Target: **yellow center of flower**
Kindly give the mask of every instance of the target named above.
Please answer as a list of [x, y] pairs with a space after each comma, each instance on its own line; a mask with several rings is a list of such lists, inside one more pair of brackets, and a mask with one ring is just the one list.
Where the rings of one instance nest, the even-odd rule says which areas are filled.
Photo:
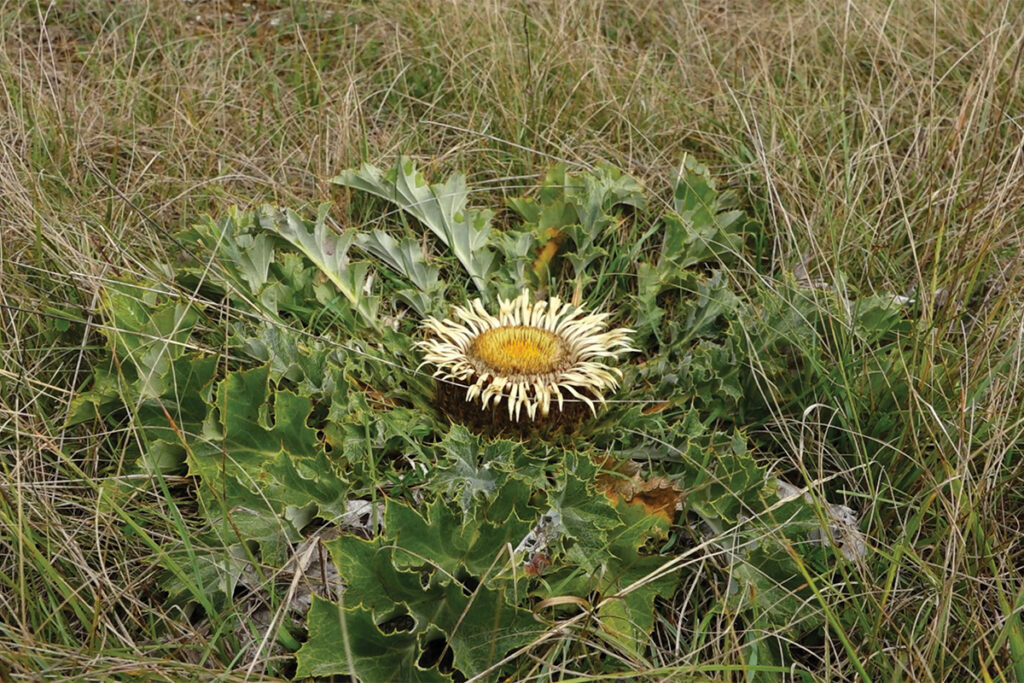
[[564, 347], [558, 336], [548, 331], [530, 326], [512, 326], [491, 329], [482, 333], [472, 342], [471, 353], [496, 373], [504, 375], [545, 374], [553, 372], [560, 366], [564, 357]]

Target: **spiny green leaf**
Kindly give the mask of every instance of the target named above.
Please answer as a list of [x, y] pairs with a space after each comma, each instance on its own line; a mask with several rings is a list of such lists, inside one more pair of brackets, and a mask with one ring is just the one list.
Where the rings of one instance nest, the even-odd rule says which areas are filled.
[[545, 470], [538, 458], [532, 456], [521, 443], [503, 440], [485, 442], [462, 426], [454, 424], [440, 446], [453, 460], [449, 465], [438, 468], [435, 478], [440, 490], [457, 500], [465, 515], [500, 524], [514, 514], [522, 520], [533, 516], [529, 509], [530, 490], [543, 488], [547, 483]]
[[725, 210], [706, 166], [697, 162], [687, 154], [680, 165], [673, 194], [673, 210], [662, 217], [663, 242], [657, 266], [659, 281], [670, 287], [689, 268], [700, 263], [712, 261], [732, 264], [742, 253], [746, 235], [755, 229], [755, 224], [747, 219], [743, 212]]
[[670, 575], [633, 587], [663, 565], [667, 558], [645, 554], [642, 549], [654, 538], [664, 538], [669, 523], [662, 517], [649, 514], [643, 505], [612, 501], [609, 497], [586, 486], [587, 479], [574, 480], [576, 474], [587, 476], [593, 465], [588, 462], [576, 469], [551, 497], [565, 529], [565, 562], [537, 593], [537, 597], [552, 597], [556, 595], [573, 595], [602, 604], [597, 611], [603, 635], [635, 657], [640, 657], [647, 644], [654, 622], [653, 607], [655, 596], [669, 596], [677, 584], [677, 576]]
[[247, 284], [250, 292], [258, 292], [267, 281], [270, 265], [274, 259], [274, 250], [270, 238], [266, 235], [254, 235], [241, 234], [234, 240], [224, 240], [220, 243], [229, 248], [225, 255], [237, 268], [240, 276]]
[[201, 479], [199, 487], [199, 500], [200, 508], [210, 523], [215, 534], [227, 545], [251, 541], [276, 546], [301, 541], [301, 528], [309, 522], [313, 512], [309, 506], [301, 510], [292, 510], [286, 516], [284, 507], [275, 505], [273, 500], [262, 490], [257, 479], [249, 478], [238, 472], [229, 470], [215, 477], [211, 476]]
[[204, 281], [213, 281], [223, 286], [228, 291], [234, 290], [237, 294], [257, 296], [268, 281], [270, 267], [275, 259], [275, 251], [269, 236], [250, 232], [257, 227], [256, 215], [232, 206], [220, 219], [206, 217], [178, 236], [179, 240], [187, 244], [198, 245], [216, 258], [192, 267]]
[[456, 575], [461, 567], [478, 576], [483, 576], [494, 569], [508, 566], [511, 561], [507, 552], [508, 544], [514, 546], [529, 531], [530, 523], [511, 517], [496, 524], [453, 513], [443, 501], [437, 500], [424, 506], [423, 515], [407, 506], [388, 501], [386, 520], [389, 536], [394, 545], [394, 559], [396, 566], [406, 568], [428, 565], [448, 574]]
[[273, 483], [267, 492], [280, 507], [300, 509], [311, 504], [316, 504], [318, 516], [329, 523], [337, 523], [345, 513], [345, 506], [348, 490], [340, 476], [334, 472], [334, 465], [322, 451], [303, 457], [301, 453], [282, 452], [272, 461], [265, 465], [264, 472]]
[[417, 633], [397, 630], [386, 634], [380, 630], [372, 613], [362, 608], [341, 609], [335, 604], [314, 595], [308, 617], [309, 638], [296, 653], [297, 666], [296, 677], [301, 678], [337, 675], [353, 675], [366, 683], [378, 681], [400, 681], [419, 682], [448, 681], [450, 677], [443, 675], [435, 669], [423, 670], [416, 665], [419, 647]]
[[232, 339], [245, 354], [260, 364], [267, 364], [270, 370], [269, 377], [272, 382], [288, 381], [297, 385], [301, 393], [310, 394], [331, 390], [332, 381], [328, 360], [335, 349], [321, 339], [281, 325], [260, 322], [254, 326], [248, 325]]
[[739, 513], [749, 515], [763, 508], [763, 494], [766, 489], [765, 471], [757, 466], [750, 454], [718, 454], [714, 462], [713, 470], [702, 473], [695, 484], [697, 490], [692, 500], [688, 497], [687, 502], [707, 517], [717, 517], [729, 523], [734, 523]]
[[608, 227], [616, 221], [614, 209], [620, 206], [629, 206], [639, 210], [646, 209], [646, 199], [641, 186], [637, 180], [608, 165], [600, 165], [593, 173], [587, 172], [575, 177], [567, 177], [566, 197], [574, 205], [579, 223], [585, 236], [585, 243], [589, 245], [596, 241]]
[[442, 302], [446, 285], [439, 280], [439, 269], [427, 262], [421, 241], [409, 237], [405, 237], [397, 241], [386, 232], [374, 229], [371, 233], [361, 233], [356, 236], [356, 246], [387, 263], [395, 272], [413, 284], [416, 289], [396, 291], [396, 296], [402, 300], [422, 316], [432, 313]]
[[167, 378], [168, 390], [163, 396], [142, 401], [137, 408], [136, 419], [145, 448], [137, 462], [138, 469], [148, 472], [170, 472], [179, 470], [185, 461], [191, 443], [200, 437], [203, 423], [207, 413], [207, 400], [217, 367], [217, 356], [186, 356], [174, 360]]
[[[541, 630], [528, 612], [510, 603], [511, 582], [506, 549], [526, 533], [530, 525], [513, 518], [498, 526], [455, 513], [441, 500], [426, 504], [423, 514], [406, 505], [389, 500], [385, 513], [386, 536], [368, 541], [346, 535], [326, 543], [346, 583], [347, 603], [369, 609], [380, 615], [406, 611], [415, 619], [414, 631], [428, 634], [431, 629], [441, 630], [451, 646], [456, 668], [470, 676], [488, 667], [510, 649], [528, 642]], [[403, 655], [414, 662], [419, 653], [412, 651]]]
[[210, 518], [222, 524], [222, 532], [240, 540], [256, 539], [269, 542], [281, 538], [297, 540], [299, 532], [316, 513], [328, 520], [337, 520], [344, 511], [344, 498], [348, 487], [327, 457], [312, 428], [306, 424], [312, 409], [311, 399], [285, 390], [271, 391], [268, 365], [249, 370], [231, 373], [217, 385], [215, 408], [203, 428], [203, 438], [192, 445], [188, 459], [190, 472], [201, 476], [201, 493]]
[[413, 613], [419, 620], [427, 621], [441, 630], [452, 648], [455, 667], [470, 676], [479, 674], [498, 661], [509, 651], [527, 644], [545, 630], [533, 617], [529, 611], [510, 604], [507, 592], [493, 589], [484, 584], [476, 585], [451, 582], [443, 586], [441, 600], [424, 601]]
[[104, 291], [104, 307], [111, 324], [105, 331], [115, 354], [130, 366], [138, 383], [133, 393], [137, 398], [160, 397], [167, 389], [166, 379], [172, 361], [187, 352], [193, 328], [200, 318], [199, 312], [192, 304], [176, 302], [156, 303], [156, 294], [126, 283], [110, 283]]
[[678, 169], [673, 195], [673, 209], [678, 214], [698, 217], [700, 223], [710, 223], [717, 208], [717, 191], [707, 166], [699, 162], [692, 156], [685, 153]]
[[325, 543], [346, 584], [346, 605], [359, 606], [383, 615], [394, 609], [396, 605], [414, 603], [424, 599], [424, 587], [420, 570], [398, 570], [393, 560], [392, 546], [387, 538], [378, 538], [366, 540], [350, 535], [346, 535]]
[[[240, 580], [246, 571], [252, 567], [252, 555], [241, 544], [219, 545], [205, 545], [198, 539], [187, 547], [173, 548], [164, 562], [165, 567], [171, 566], [160, 587], [168, 593], [167, 601], [174, 605], [185, 605], [191, 602], [221, 607], [233, 596]], [[197, 595], [197, 591], [202, 591], [202, 595]]]
[[194, 473], [203, 476], [216, 473], [222, 465], [221, 456], [229, 463], [229, 467], [252, 477], [258, 476], [261, 468], [283, 451], [299, 454], [313, 454], [318, 447], [315, 434], [305, 423], [311, 409], [310, 400], [287, 391], [274, 392], [273, 414], [270, 410], [269, 366], [262, 366], [229, 374], [218, 386], [216, 394], [217, 420], [208, 424], [206, 438], [217, 442], [210, 453], [196, 456], [191, 463]]
[[224, 216], [218, 219], [207, 217], [176, 236], [196, 260], [178, 269], [176, 277], [188, 289], [219, 290], [229, 296], [235, 306], [258, 311], [262, 315], [280, 321], [280, 311], [286, 310], [305, 321], [311, 317], [313, 310], [310, 306], [315, 269], [299, 254], [274, 249], [274, 238], [260, 227], [259, 216], [256, 212], [243, 212], [232, 206]]
[[685, 324], [685, 334], [679, 339], [679, 343], [685, 343], [695, 338], [716, 336], [716, 326], [720, 318], [732, 316], [740, 306], [740, 300], [728, 285], [723, 271], [718, 270], [709, 278], [698, 281], [695, 299], [690, 303], [688, 315]]
[[547, 283], [538, 283], [530, 268], [534, 260], [534, 252], [537, 240], [531, 232], [508, 229], [497, 233], [492, 242], [501, 250], [503, 257], [502, 267], [495, 274], [495, 282], [498, 289], [498, 295], [512, 300], [526, 286], [537, 287]]
[[382, 260], [424, 292], [428, 292], [435, 289], [439, 280], [439, 269], [427, 262], [420, 242], [408, 236], [398, 241], [382, 230], [374, 230], [369, 233], [361, 233], [356, 236], [356, 245]]
[[100, 366], [94, 369], [93, 387], [74, 398], [68, 425], [77, 424], [90, 419], [121, 419], [126, 405], [134, 411], [135, 428], [141, 450], [132, 467], [145, 472], [176, 472], [182, 468], [189, 445], [200, 437], [208, 408], [207, 400], [217, 367], [217, 357], [191, 354], [173, 359], [159, 383], [163, 390], [160, 396], [140, 396], [140, 383], [126, 377], [135, 375], [135, 368], [128, 361], [121, 365], [123, 378], [119, 378], [114, 369]]
[[861, 336], [865, 343], [872, 344], [886, 338], [896, 331], [905, 332], [909, 330], [910, 325], [904, 318], [904, 305], [900, 303], [898, 298], [891, 295], [874, 294], [857, 299], [853, 304], [851, 312], [857, 333]]
[[609, 558], [597, 584], [592, 590], [603, 598], [614, 598], [601, 606], [598, 612], [604, 631], [621, 647], [636, 657], [640, 657], [648, 645], [655, 619], [654, 601], [658, 597], [669, 597], [678, 585], [678, 577], [672, 574], [644, 583], [638, 587], [629, 588], [635, 584], [646, 579], [666, 562], [668, 558], [637, 555], [635, 551], [625, 558], [617, 557]]
[[547, 236], [547, 231], [558, 231], [570, 236], [574, 250], [563, 255], [570, 264], [580, 287], [591, 263], [608, 257], [609, 253], [597, 244], [620, 219], [621, 207], [628, 206], [641, 210], [646, 209], [646, 200], [642, 188], [637, 180], [610, 166], [602, 165], [595, 170], [574, 174], [568, 172], [563, 163], [552, 168], [547, 174], [536, 199], [516, 199], [509, 202], [511, 207], [523, 217], [536, 233]]
[[489, 277], [495, 265], [495, 255], [489, 247], [490, 222], [493, 216], [492, 211], [467, 209], [468, 193], [465, 178], [462, 174], [454, 174], [443, 184], [429, 185], [410, 158], [401, 157], [390, 171], [384, 175], [373, 165], [365, 164], [359, 169], [349, 169], [332, 179], [333, 183], [370, 193], [391, 202], [416, 219], [435, 234], [452, 252], [466, 270], [481, 295], [488, 300], [490, 290]]
[[[791, 554], [786, 548], [787, 543], [784, 538], [771, 538], [765, 530], [761, 529], [746, 535], [756, 535], [758, 539], [743, 547], [741, 553], [730, 566], [730, 574], [735, 584], [734, 589], [730, 590], [729, 601], [735, 610], [747, 610], [753, 613], [753, 624], [764, 629], [784, 627], [795, 628], [801, 632], [809, 631], [821, 624], [823, 618], [820, 611], [805, 609], [812, 596]], [[796, 619], [797, 614], [803, 618]]]
[[563, 468], [559, 474], [559, 482], [549, 494], [550, 505], [559, 513], [567, 535], [577, 541], [579, 548], [587, 550], [588, 562], [598, 561], [603, 549], [608, 547], [608, 531], [623, 524], [608, 499], [594, 491], [593, 483], [599, 468], [584, 456], [566, 452]]
[[330, 281], [371, 328], [380, 327], [376, 314], [379, 299], [364, 292], [368, 271], [368, 263], [350, 261], [348, 251], [355, 238], [354, 233], [350, 232], [339, 234], [330, 229], [326, 222], [329, 205], [321, 205], [315, 222], [311, 224], [291, 210], [280, 211], [269, 208], [260, 216], [259, 222], [262, 227], [286, 240], [303, 253]]

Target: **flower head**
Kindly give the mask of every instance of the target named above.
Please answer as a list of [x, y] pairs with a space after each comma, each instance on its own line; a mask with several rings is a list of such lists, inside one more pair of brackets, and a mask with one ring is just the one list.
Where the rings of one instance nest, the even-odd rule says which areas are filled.
[[620, 370], [603, 363], [601, 359], [616, 359], [620, 353], [636, 350], [629, 347], [632, 330], [624, 328], [606, 329], [607, 314], [589, 314], [555, 297], [545, 301], [533, 302], [528, 291], [511, 300], [499, 299], [498, 315], [489, 314], [478, 298], [468, 307], [455, 306], [453, 319], [427, 318], [422, 325], [433, 337], [416, 344], [425, 350], [425, 362], [437, 366], [434, 375], [443, 381], [467, 382], [466, 402], [479, 398], [481, 410], [505, 401], [510, 419], [518, 421], [523, 407], [531, 420], [549, 416], [553, 401], [562, 412], [565, 399], [582, 401], [596, 414], [595, 401], [604, 402], [603, 391], [616, 389], [621, 378]]

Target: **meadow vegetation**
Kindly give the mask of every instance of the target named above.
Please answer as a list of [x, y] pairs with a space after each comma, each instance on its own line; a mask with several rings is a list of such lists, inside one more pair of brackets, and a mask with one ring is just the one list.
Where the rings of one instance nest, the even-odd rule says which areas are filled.
[[[235, 2], [15, 2], [0, 11], [0, 679], [252, 679], [376, 672], [344, 625], [332, 640], [331, 571], [369, 593], [414, 565], [397, 553], [364, 577], [368, 544], [295, 519], [306, 495], [341, 518], [345, 501], [367, 502], [366, 537], [385, 516], [388, 554], [400, 525], [491, 539], [499, 548], [472, 547], [421, 580], [480, 630], [471, 606], [507, 620], [509, 649], [485, 656], [456, 640], [444, 615], [418, 613], [414, 588], [396, 588], [391, 621], [357, 605], [350, 627], [413, 649], [452, 638], [416, 661], [432, 674], [593, 681], [629, 675], [644, 680], [1024, 680], [1024, 494], [1024, 76], [1024, 8], [1013, 2], [685, 2], [599, 1]], [[636, 328], [641, 349], [629, 363], [619, 399], [579, 437], [542, 442], [474, 436], [431, 412], [428, 381], [415, 373], [417, 321], [482, 293], [510, 296], [517, 277], [611, 315], [615, 324]], [[643, 558], [599, 590], [637, 598], [602, 604], [572, 574], [524, 607], [521, 578], [485, 580], [502, 548], [530, 530], [528, 509], [582, 510], [606, 456], [626, 454], [683, 491], [682, 509], [663, 525], [610, 506], [585, 508], [602, 533], [566, 551], [579, 568], [643, 549]], [[491, 239], [507, 280], [438, 243], [394, 202], [370, 196], [366, 163], [403, 173], [402, 157], [434, 184], [465, 173], [469, 207], [492, 210]], [[762, 527], [756, 576], [742, 576], [733, 539], [769, 474], [811, 494], [802, 533], [826, 523], [829, 502], [856, 509], [867, 551], [850, 559], [836, 548], [793, 551], [781, 516]], [[243, 486], [218, 499], [216, 454], [231, 450], [229, 399], [284, 446], [236, 477], [275, 472], [262, 502]], [[530, 206], [578, 201], [571, 184], [603, 189], [601, 232], [565, 225], [564, 261], [536, 259], [547, 225]], [[743, 210], [701, 247], [681, 236], [667, 257], [661, 215], [683, 210], [705, 178], [715, 181], [713, 218]], [[303, 248], [295, 230], [328, 229], [331, 235], [353, 229], [351, 280], [327, 281], [308, 260], [337, 252]], [[306, 455], [327, 443], [324, 457], [348, 452], [341, 503]], [[287, 610], [302, 583], [311, 624]], [[243, 512], [233, 522], [210, 512], [226, 499]], [[276, 230], [274, 251], [261, 251], [259, 230]], [[771, 604], [734, 593], [767, 586]], [[408, 234], [423, 248], [399, 252]], [[328, 650], [343, 641], [345, 666]], [[230, 533], [260, 542], [226, 544]]]

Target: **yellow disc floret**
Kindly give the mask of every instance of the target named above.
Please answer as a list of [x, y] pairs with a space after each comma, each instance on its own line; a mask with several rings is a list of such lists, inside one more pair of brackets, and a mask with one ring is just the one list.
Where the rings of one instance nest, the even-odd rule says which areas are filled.
[[535, 327], [525, 326], [513, 326], [487, 330], [473, 340], [470, 351], [496, 374], [516, 375], [529, 374], [543, 375], [553, 372], [559, 368], [565, 355], [562, 343], [555, 334]]

